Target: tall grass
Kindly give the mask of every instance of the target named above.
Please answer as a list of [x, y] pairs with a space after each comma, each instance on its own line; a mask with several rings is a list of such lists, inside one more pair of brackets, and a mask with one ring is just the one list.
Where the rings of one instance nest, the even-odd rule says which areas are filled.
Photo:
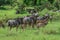
[[[47, 25], [43, 28], [38, 29], [40, 30], [36, 29], [25, 29], [23, 32], [23, 30], [19, 28], [17, 32], [16, 33], [16, 28], [13, 28], [12, 31], [11, 30], [10, 32], [8, 27], [4, 28], [6, 29], [0, 28], [0, 40], [60, 40], [60, 21], [56, 20], [58, 21], [54, 21], [51, 23], [52, 22], [47, 23], [49, 24]], [[0, 10], [0, 19], [2, 19], [7, 18], [5, 19], [9, 18], [13, 18], [11, 19], [24, 16], [29, 15], [28, 13], [24, 14], [15, 14], [16, 11], [14, 9], [12, 10]], [[47, 12], [52, 13], [54, 13], [54, 12], [52, 12], [48, 11], [50, 10], [45, 9], [41, 12], [39, 12], [40, 14], [38, 15], [43, 15]], [[59, 12], [56, 13], [55, 11], [56, 14], [59, 16], [58, 14], [57, 13], [59, 13]], [[5, 17], [5, 15], [6, 15], [6, 16]], [[51, 34], [51, 32], [52, 32], [52, 33]]]

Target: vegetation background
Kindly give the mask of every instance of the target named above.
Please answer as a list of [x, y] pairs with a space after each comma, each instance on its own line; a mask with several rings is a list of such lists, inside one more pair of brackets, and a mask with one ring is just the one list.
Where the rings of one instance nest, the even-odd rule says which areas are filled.
[[[10, 33], [9, 29], [7, 25], [5, 29], [1, 28], [0, 29], [0, 40], [60, 40], [60, 12], [58, 12], [56, 11], [60, 9], [60, 0], [0, 0], [0, 21], [1, 21], [5, 22], [7, 19], [11, 19], [24, 16], [29, 15], [29, 13], [25, 11], [23, 12], [24, 8], [22, 11], [22, 8], [19, 9], [19, 7], [20, 7], [23, 5], [25, 6], [25, 8], [32, 8], [33, 10], [34, 7], [38, 9], [39, 11], [40, 16], [43, 15], [48, 12], [48, 13], [52, 15], [53, 14], [54, 14], [54, 18], [52, 24], [50, 21], [48, 24], [45, 28], [40, 28], [38, 32], [38, 29], [34, 28], [34, 29], [25, 28], [27, 29], [25, 31], [21, 31], [23, 30], [19, 28], [17, 33], [15, 30], [15, 29], [14, 27]], [[16, 14], [16, 9], [18, 9], [22, 12], [23, 13], [18, 14]], [[6, 15], [6, 16], [5, 17], [5, 15]]]

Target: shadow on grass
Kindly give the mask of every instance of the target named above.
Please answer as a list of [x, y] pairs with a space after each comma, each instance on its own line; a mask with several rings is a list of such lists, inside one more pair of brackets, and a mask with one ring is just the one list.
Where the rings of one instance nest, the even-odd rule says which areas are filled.
[[9, 33], [5, 35], [8, 37], [11, 36], [17, 36], [17, 34], [15, 33]]
[[18, 34], [16, 33], [8, 33], [4, 34], [0, 34], [0, 37], [9, 37], [14, 36], [18, 36]]

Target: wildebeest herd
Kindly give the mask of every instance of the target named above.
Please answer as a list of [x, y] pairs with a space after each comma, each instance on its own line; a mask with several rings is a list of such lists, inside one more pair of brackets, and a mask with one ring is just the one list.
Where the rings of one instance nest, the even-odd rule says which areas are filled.
[[[33, 27], [37, 26], [35, 27], [39, 29], [41, 27], [45, 27], [48, 23], [49, 20], [52, 20], [52, 16], [48, 14], [48, 13], [42, 16], [38, 16], [40, 15], [37, 13], [33, 13], [33, 14], [22, 17], [17, 18], [8, 20], [7, 22], [8, 26], [10, 29], [10, 30], [15, 27], [16, 27], [16, 32], [19, 26], [23, 29], [26, 29], [24, 28], [28, 27], [35, 28]], [[4, 25], [3, 22], [0, 22], [0, 27], [1, 25], [4, 29]]]

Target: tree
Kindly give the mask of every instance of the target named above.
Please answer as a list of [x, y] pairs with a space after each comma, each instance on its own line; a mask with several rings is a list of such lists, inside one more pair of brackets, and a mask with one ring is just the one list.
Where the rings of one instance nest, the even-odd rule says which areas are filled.
[[37, 3], [37, 0], [33, 0], [33, 5], [34, 7]]
[[52, 5], [54, 2], [54, 0], [48, 0]]
[[27, 5], [29, 5], [30, 0], [23, 0], [23, 3]]
[[0, 6], [5, 4], [5, 0], [0, 0]]
[[60, 7], [60, 0], [55, 0], [54, 5], [53, 3], [54, 7], [56, 7], [59, 11]]
[[24, 0], [24, 2], [23, 0], [24, 4], [31, 6], [29, 5], [34, 6], [37, 4], [37, 0]]
[[0, 0], [0, 6], [5, 5], [11, 5], [17, 0]]

